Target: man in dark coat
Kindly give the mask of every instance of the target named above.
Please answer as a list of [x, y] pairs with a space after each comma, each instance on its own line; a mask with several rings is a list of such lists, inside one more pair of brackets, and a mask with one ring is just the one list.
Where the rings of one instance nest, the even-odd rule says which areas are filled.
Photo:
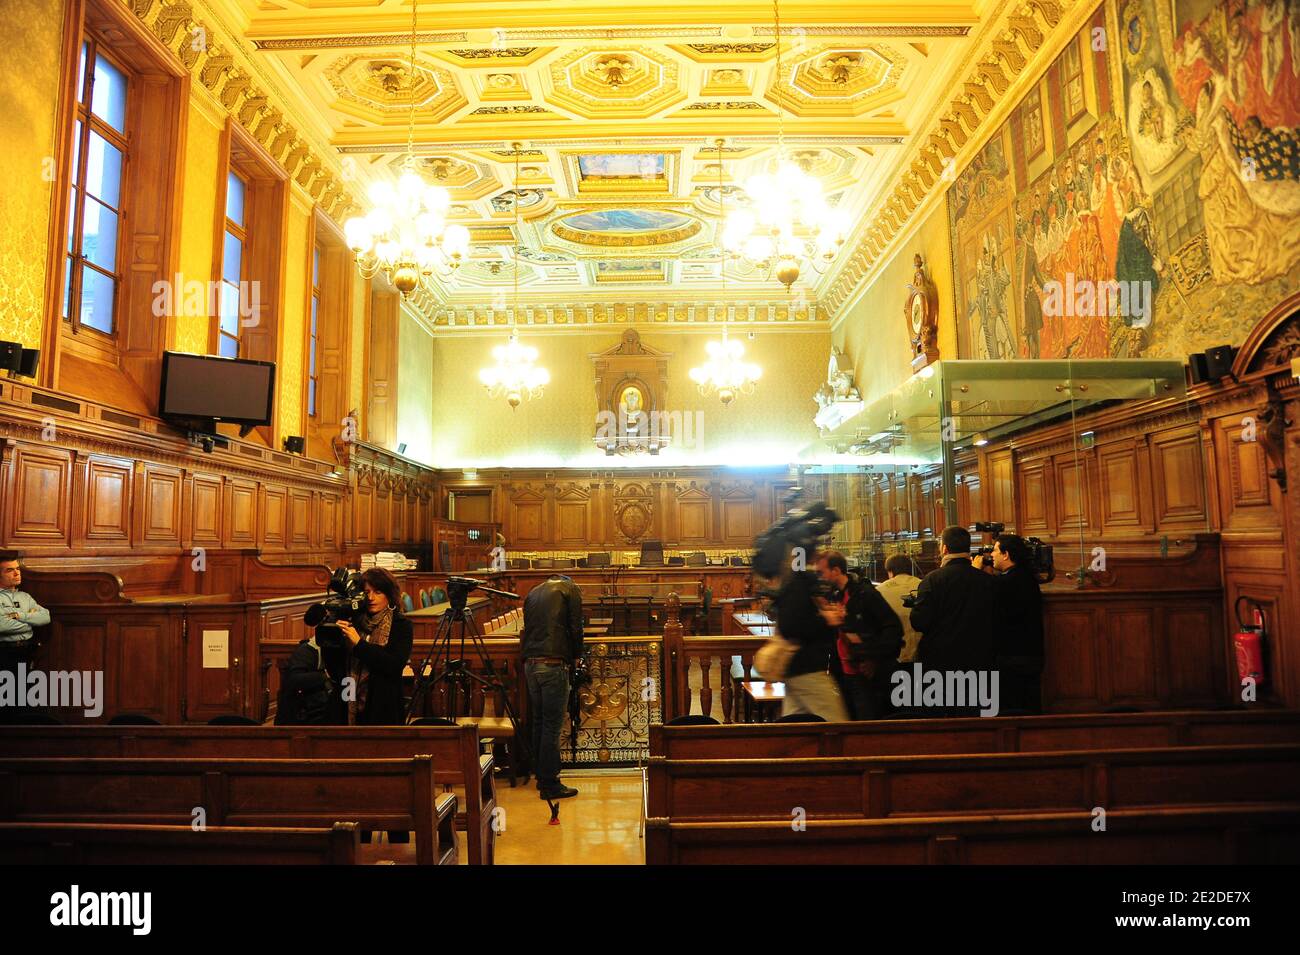
[[993, 547], [993, 566], [999, 573], [994, 577], [995, 593], [994, 636], [1003, 713], [1041, 714], [1041, 677], [1044, 661], [1044, 635], [1041, 592], [1032, 564], [1032, 556], [1024, 540], [1015, 534], [1000, 534]]
[[569, 577], [556, 574], [530, 590], [524, 601], [524, 625], [520, 643], [528, 696], [528, 717], [537, 785], [542, 799], [553, 800], [577, 795], [578, 791], [560, 783], [560, 737], [568, 708], [570, 668], [583, 651], [583, 615], [581, 590]]
[[[917, 657], [924, 670], [992, 672], [997, 664], [993, 637], [994, 585], [993, 578], [971, 565], [970, 534], [964, 527], [950, 526], [941, 533], [941, 566], [926, 576], [918, 586], [916, 600], [910, 616], [911, 625], [921, 634]], [[972, 715], [978, 713], [978, 707], [964, 707], [959, 710], [950, 705], [946, 714], [937, 712], [928, 715]]]
[[845, 619], [840, 631], [836, 654], [831, 655], [832, 673], [838, 665], [841, 686], [852, 720], [873, 720], [882, 718], [889, 709], [890, 673], [903, 645], [902, 624], [886, 600], [869, 580], [848, 573], [847, 561], [841, 553], [829, 551], [819, 557], [818, 573], [822, 580], [833, 588], [832, 600], [841, 602], [845, 609]]

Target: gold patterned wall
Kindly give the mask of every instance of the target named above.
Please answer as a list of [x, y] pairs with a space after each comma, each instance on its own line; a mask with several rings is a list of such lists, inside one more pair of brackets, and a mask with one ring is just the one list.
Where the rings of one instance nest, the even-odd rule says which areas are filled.
[[[364, 399], [365, 349], [367, 331], [366, 322], [366, 310], [369, 297], [370, 283], [362, 280], [357, 274], [351, 284], [352, 298], [349, 314], [352, 325], [350, 339], [351, 345], [349, 395], [348, 408], [356, 411], [358, 419], [363, 416], [366, 403]], [[363, 422], [359, 419], [355, 424], [360, 434]]]
[[280, 412], [278, 443], [285, 435], [304, 435], [303, 400], [305, 384], [304, 354], [309, 331], [307, 315], [308, 303], [308, 240], [311, 233], [311, 209], [290, 186], [291, 193], [286, 226], [284, 302], [281, 317], [281, 341], [277, 377], [280, 389]]
[[5, 175], [0, 178], [0, 338], [21, 341], [25, 346], [40, 347], [42, 333], [46, 258], [51, 198], [49, 172], [53, 166], [63, 15], [63, 4], [54, 0], [6, 0], [0, 20], [0, 47], [6, 51], [6, 67], [0, 71], [0, 139], [5, 145]]
[[934, 282], [938, 309], [940, 358], [957, 358], [953, 304], [950, 244], [945, 204], [940, 203], [879, 273], [858, 302], [847, 311], [832, 333], [834, 343], [845, 352], [855, 371], [855, 379], [864, 399], [869, 401], [887, 393], [911, 376], [911, 348], [904, 310], [914, 273], [913, 256], [921, 253], [926, 273]]
[[[180, 250], [179, 254], [180, 272], [185, 280], [206, 283], [212, 280], [214, 228], [216, 218], [222, 126], [223, 120], [220, 108], [211, 102], [203, 91], [195, 91], [189, 105], [184, 160]], [[203, 354], [207, 352], [209, 335], [209, 317], [201, 312], [194, 314], [180, 314], [176, 316], [174, 349], [185, 352]]]
[[[629, 459], [606, 457], [594, 447], [597, 404], [591, 356], [617, 345], [622, 328], [615, 326], [598, 333], [520, 334], [520, 342], [537, 347], [552, 379], [540, 400], [526, 401], [512, 411], [503, 399], [487, 400], [477, 370], [491, 363], [491, 348], [506, 341], [504, 328], [499, 337], [442, 335], [435, 340], [433, 351], [433, 456], [437, 467], [490, 466], [617, 466]], [[657, 457], [635, 455], [638, 466], [701, 464], [789, 463], [818, 436], [811, 420], [817, 408], [812, 396], [825, 378], [831, 334], [823, 329], [807, 332], [758, 330], [752, 343], [739, 331], [748, 359], [761, 365], [764, 374], [753, 395], [737, 398], [730, 407], [723, 407], [716, 397], [702, 397], [689, 377], [689, 369], [705, 360], [705, 343], [718, 334], [642, 334], [643, 345], [669, 353], [667, 412], [703, 413], [702, 426], [691, 434], [692, 448], [670, 448]]]
[[423, 463], [432, 464], [433, 406], [433, 342], [428, 332], [403, 309], [399, 318], [398, 370], [397, 385], [397, 444], [407, 444], [405, 456]]

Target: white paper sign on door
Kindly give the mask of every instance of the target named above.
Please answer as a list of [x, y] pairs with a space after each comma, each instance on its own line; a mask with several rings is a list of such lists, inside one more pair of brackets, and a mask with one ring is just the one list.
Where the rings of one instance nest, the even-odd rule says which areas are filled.
[[203, 630], [201, 634], [203, 661], [202, 668], [212, 668], [227, 669], [229, 665], [229, 630]]

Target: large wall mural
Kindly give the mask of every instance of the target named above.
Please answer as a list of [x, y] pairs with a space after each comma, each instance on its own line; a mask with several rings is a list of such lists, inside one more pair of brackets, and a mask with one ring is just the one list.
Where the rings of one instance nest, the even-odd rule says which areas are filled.
[[1264, 313], [1300, 287], [1300, 0], [1120, 0], [1101, 6], [957, 180], [949, 196], [959, 351], [961, 358], [1182, 357], [1216, 343], [1239, 343]]

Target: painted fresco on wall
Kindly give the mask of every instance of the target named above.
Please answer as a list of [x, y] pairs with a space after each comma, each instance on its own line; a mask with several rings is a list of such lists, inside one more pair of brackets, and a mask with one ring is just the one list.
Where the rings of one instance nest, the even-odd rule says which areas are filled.
[[[1300, 287], [1300, 2], [1281, 0], [1119, 0], [1100, 9], [958, 178], [949, 196], [959, 349], [961, 358], [1177, 357], [1225, 342], [1239, 343], [1264, 313]], [[1105, 49], [1098, 49], [1098, 27], [1104, 27]]]

